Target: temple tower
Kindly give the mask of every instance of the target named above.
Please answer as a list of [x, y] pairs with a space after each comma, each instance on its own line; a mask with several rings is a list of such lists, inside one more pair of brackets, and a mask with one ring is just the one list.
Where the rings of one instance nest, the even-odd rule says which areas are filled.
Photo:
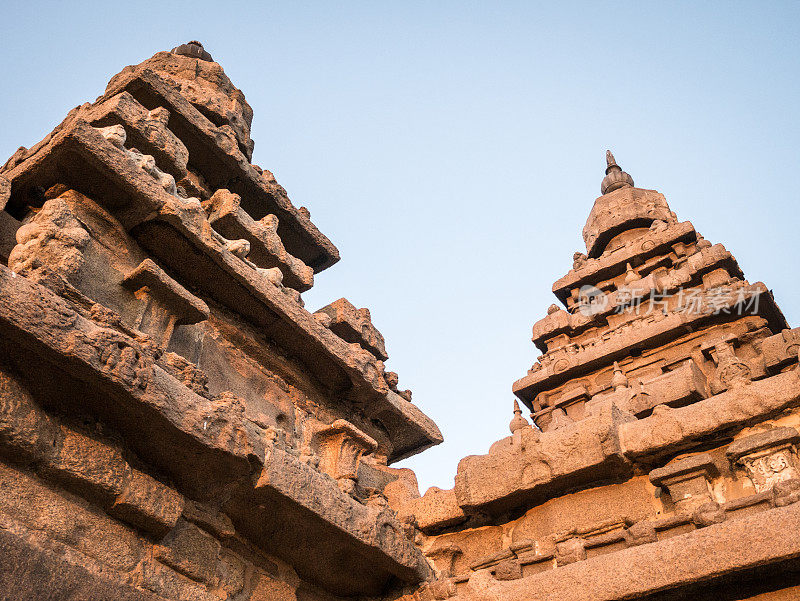
[[608, 151], [604, 179], [583, 231], [586, 251], [574, 253], [572, 269], [552, 286], [557, 303], [533, 327], [533, 342], [542, 355], [515, 384], [509, 435], [459, 463], [452, 490], [432, 488], [420, 496], [414, 473], [391, 465], [442, 441], [441, 433], [387, 368], [387, 344], [367, 310], [341, 298], [311, 314], [301, 296], [340, 257], [336, 247], [312, 222], [308, 209], [295, 206], [270, 172], [252, 163], [251, 108], [208, 51], [194, 40], [121, 71], [97, 100], [75, 108], [42, 142], [18, 150], [0, 169], [0, 594], [3, 599], [166, 601], [623, 601], [714, 600], [786, 601], [800, 597], [800, 366], [800, 329], [790, 329], [765, 284], [747, 282], [732, 254], [677, 218], [660, 192], [639, 188]]
[[462, 458], [451, 490], [431, 489], [421, 498], [406, 500], [401, 512], [411, 514], [423, 533], [422, 549], [435, 566], [436, 578], [422, 589], [433, 599], [533, 601], [586, 601], [702, 599], [790, 600], [800, 596], [797, 556], [800, 540], [786, 529], [800, 525], [800, 476], [797, 452], [800, 423], [800, 329], [790, 330], [766, 285], [747, 283], [734, 257], [721, 245], [706, 241], [689, 222], [680, 222], [660, 192], [636, 187], [608, 151], [606, 173], [582, 233], [587, 251], [574, 253], [572, 269], [552, 286], [561, 306], [553, 304], [533, 327], [533, 342], [542, 354], [526, 375], [513, 384], [514, 395], [531, 410], [532, 425], [527, 422], [515, 399], [511, 435], [494, 443], [487, 454]]
[[342, 298], [311, 314], [301, 298], [319, 274], [339, 261], [338, 249], [311, 221], [309, 211], [292, 203], [271, 172], [252, 163], [251, 107], [201, 43], [192, 41], [122, 70], [97, 100], [75, 108], [41, 143], [18, 150], [0, 170], [0, 557], [0, 598], [17, 599], [328, 601], [342, 597], [372, 596], [425, 581], [431, 568], [414, 543], [415, 524], [401, 521], [387, 503], [392, 486], [415, 486], [413, 474], [389, 465], [443, 440], [437, 427], [411, 400], [411, 391], [398, 389], [398, 374], [385, 370], [386, 344], [367, 311]]

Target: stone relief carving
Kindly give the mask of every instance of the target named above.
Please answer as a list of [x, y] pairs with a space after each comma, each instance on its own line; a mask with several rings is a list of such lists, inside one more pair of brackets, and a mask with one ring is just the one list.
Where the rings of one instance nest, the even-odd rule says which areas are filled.
[[726, 452], [728, 456], [734, 463], [744, 467], [748, 476], [757, 492], [761, 492], [771, 489], [778, 483], [800, 478], [797, 466], [796, 445], [800, 440], [800, 436], [794, 428], [784, 427], [766, 431], [738, 440], [731, 444]]

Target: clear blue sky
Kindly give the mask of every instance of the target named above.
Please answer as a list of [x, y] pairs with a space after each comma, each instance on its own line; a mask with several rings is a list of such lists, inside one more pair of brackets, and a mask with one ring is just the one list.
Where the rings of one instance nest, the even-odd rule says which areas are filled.
[[5, 3], [0, 28], [2, 82], [0, 156], [39, 141], [71, 108], [100, 94], [109, 78], [120, 69], [190, 39], [200, 39], [254, 107], [255, 162], [273, 171], [296, 204], [308, 206], [315, 222], [339, 247], [343, 261], [317, 277], [315, 288], [304, 296], [311, 310], [342, 296], [371, 309], [374, 323], [386, 336], [390, 367], [414, 393], [414, 401], [440, 424], [446, 443], [402, 464], [416, 469], [423, 492], [429, 484], [450, 488], [459, 458], [481, 452], [506, 434], [511, 414], [511, 383], [527, 371], [538, 354], [530, 341], [531, 327], [553, 301], [550, 285], [570, 268], [573, 251], [584, 250], [579, 233], [599, 190], [607, 147], [641, 187], [662, 191], [681, 220], [690, 219], [711, 242], [722, 242], [735, 254], [749, 279], [770, 285], [791, 324], [800, 325], [800, 286], [797, 279], [800, 171], [800, 3], [444, 2], [196, 2]]

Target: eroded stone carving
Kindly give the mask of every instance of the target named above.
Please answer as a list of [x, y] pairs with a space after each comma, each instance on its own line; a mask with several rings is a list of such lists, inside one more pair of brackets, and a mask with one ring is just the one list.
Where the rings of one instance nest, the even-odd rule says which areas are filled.
[[[338, 337], [303, 308], [300, 292], [312, 286], [314, 274], [338, 261], [337, 248], [310, 222], [310, 212], [296, 208], [270, 172], [251, 164], [250, 111], [243, 97], [199, 43], [192, 42], [118, 73], [98, 101], [75, 108], [55, 131], [30, 149], [20, 149], [0, 170], [0, 539], [4, 560], [0, 576], [8, 598], [34, 598], [44, 590], [56, 597], [171, 600], [372, 598], [432, 580], [432, 570], [414, 541], [422, 542], [413, 515], [398, 516], [385, 491], [401, 472], [387, 465], [442, 440], [434, 423], [396, 389], [398, 376], [386, 371], [382, 337], [374, 331], [358, 331], [372, 351]], [[235, 230], [225, 231], [222, 207], [228, 202]], [[37, 577], [17, 577], [31, 565], [37, 565]], [[370, 321], [367, 310], [357, 310], [358, 321]]]
[[320, 469], [336, 479], [341, 489], [347, 492], [352, 492], [357, 479], [359, 462], [362, 456], [376, 450], [378, 442], [345, 420], [335, 420], [330, 426], [321, 427], [314, 433], [314, 437], [320, 458]]
[[140, 313], [134, 325], [160, 342], [163, 347], [167, 346], [176, 325], [193, 324], [208, 318], [210, 312], [206, 303], [190, 293], [167, 274], [150, 259], [145, 259], [142, 263], [124, 277], [122, 284], [130, 289], [144, 302]]
[[726, 452], [730, 459], [744, 467], [757, 492], [762, 492], [770, 489], [778, 483], [800, 478], [797, 467], [796, 446], [800, 439], [800, 434], [793, 428], [784, 427], [766, 431], [737, 440], [729, 446]]
[[267, 170], [251, 163], [250, 110], [242, 95], [197, 41], [123, 70], [95, 103], [78, 106], [53, 133], [29, 149], [20, 149], [0, 170], [0, 542], [5, 557], [0, 574], [8, 598], [33, 598], [42, 591], [29, 566], [47, 582], [48, 594], [79, 598], [261, 601], [277, 599], [386, 601], [567, 599], [578, 601], [738, 594], [743, 573], [755, 594], [792, 594], [781, 581], [752, 576], [780, 573], [800, 556], [798, 538], [785, 535], [800, 528], [800, 477], [796, 461], [800, 399], [797, 332], [790, 330], [764, 284], [749, 285], [730, 252], [703, 239], [689, 222], [679, 223], [661, 193], [637, 188], [609, 153], [603, 186], [584, 227], [585, 252], [573, 255], [571, 271], [552, 286], [558, 300], [533, 327], [532, 338], [542, 356], [512, 390], [531, 412], [530, 426], [516, 400], [509, 435], [459, 463], [453, 489], [431, 488], [421, 497], [413, 472], [388, 465], [442, 440], [441, 435], [387, 368], [385, 345], [368, 312], [340, 299], [311, 316], [299, 295], [313, 284], [313, 275], [338, 261], [338, 252]]
[[21, 275], [34, 276], [38, 272], [56, 272], [65, 279], [70, 280], [77, 275], [84, 263], [83, 252], [91, 237], [75, 216], [64, 198], [59, 197], [45, 202], [41, 209], [18, 229], [16, 234], [17, 246], [10, 252], [8, 264], [10, 268]]
[[[371, 316], [369, 310], [365, 308], [358, 309], [346, 299], [342, 298], [322, 308], [315, 314], [334, 332], [348, 342], [357, 343], [379, 359], [386, 361], [388, 358], [383, 337], [371, 322]], [[322, 317], [322, 313], [327, 317]]]

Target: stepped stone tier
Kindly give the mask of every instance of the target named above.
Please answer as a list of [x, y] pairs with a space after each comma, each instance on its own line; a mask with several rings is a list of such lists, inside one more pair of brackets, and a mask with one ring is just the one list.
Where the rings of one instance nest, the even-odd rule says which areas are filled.
[[587, 253], [575, 253], [572, 270], [552, 286], [558, 300], [533, 327], [533, 342], [543, 355], [515, 385], [511, 435], [459, 463], [453, 490], [431, 488], [421, 497], [413, 471], [389, 465], [442, 441], [440, 432], [386, 368], [386, 343], [367, 311], [342, 298], [311, 314], [301, 300], [316, 275], [340, 259], [335, 247], [291, 201], [270, 172], [252, 164], [251, 107], [200, 43], [191, 41], [122, 71], [95, 102], [77, 107], [43, 142], [17, 151], [0, 171], [0, 597], [11, 600], [242, 601], [550, 601], [787, 600], [800, 598], [800, 366], [800, 329], [790, 329], [765, 284], [748, 284], [733, 256], [678, 220], [661, 193], [636, 187], [609, 152], [601, 190], [583, 230]]

